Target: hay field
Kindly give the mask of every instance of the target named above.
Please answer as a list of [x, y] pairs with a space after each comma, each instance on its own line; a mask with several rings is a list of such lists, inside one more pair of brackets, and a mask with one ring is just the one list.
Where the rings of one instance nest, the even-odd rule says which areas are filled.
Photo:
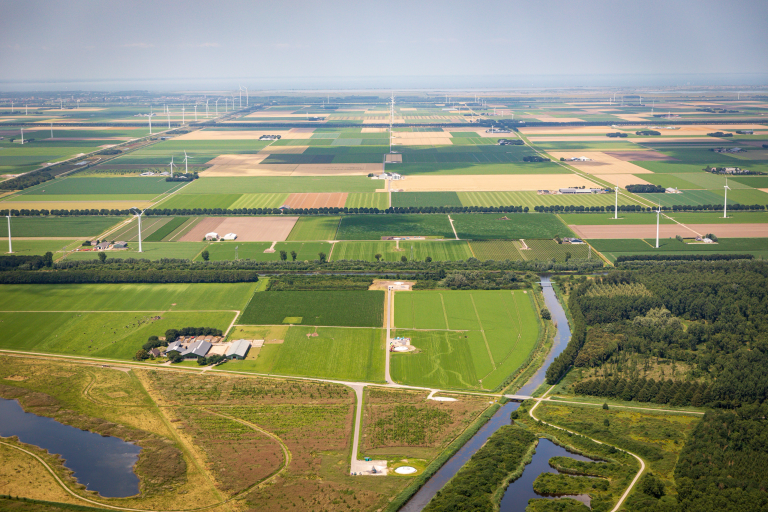
[[[689, 237], [714, 233], [719, 237], [738, 238], [763, 238], [768, 237], [768, 224], [707, 224], [676, 224], [672, 225], [660, 225], [659, 232], [661, 238], [673, 238], [678, 235]], [[615, 239], [634, 238], [655, 239], [656, 233], [656, 225], [614, 226], [597, 225], [589, 226], [571, 226], [571, 229], [580, 236], [587, 239]]]
[[279, 325], [285, 323], [300, 325], [360, 327], [381, 327], [383, 323], [384, 291], [348, 291], [276, 291], [255, 293], [237, 323], [251, 325]]
[[340, 221], [340, 217], [330, 216], [321, 216], [317, 217], [300, 217], [287, 239], [291, 241], [322, 240], [334, 240], [338, 226]]
[[[629, 162], [603, 152], [585, 151], [550, 151], [547, 153], [556, 159], [565, 158], [568, 164], [586, 173], [595, 175], [610, 174], [650, 174], [652, 172]], [[582, 156], [592, 160], [583, 162], [577, 161], [567, 161], [571, 158], [582, 157]]]
[[352, 260], [376, 261], [376, 254], [381, 254], [381, 261], [400, 261], [403, 256], [409, 261], [424, 261], [427, 257], [431, 257], [433, 261], [457, 261], [466, 260], [473, 256], [466, 241], [446, 240], [442, 241], [402, 241], [398, 243], [390, 241], [382, 241], [340, 242], [335, 245], [330, 261]]
[[216, 232], [221, 236], [231, 232], [238, 235], [237, 241], [285, 241], [299, 218], [294, 216], [282, 216], [280, 217], [209, 217], [204, 219], [196, 225], [179, 240], [181, 241], [196, 242], [202, 240], [207, 233]]
[[330, 207], [343, 208], [347, 199], [347, 193], [295, 193], [289, 195], [285, 202], [286, 205], [293, 209], [302, 208], [328, 208]]
[[278, 208], [284, 204], [289, 194], [285, 193], [258, 193], [254, 194], [241, 194], [238, 199], [229, 205], [228, 209], [249, 208]]
[[[606, 206], [613, 205], [615, 200], [614, 195], [610, 194], [589, 194], [581, 195], [559, 194], [550, 194], [540, 195], [532, 191], [524, 191], [520, 192], [458, 192], [462, 206], [522, 206], [532, 209], [536, 206], [560, 205], [565, 206], [575, 205], [582, 206]], [[624, 194], [619, 195], [619, 205], [632, 204], [637, 204], [636, 201], [632, 201]]]
[[304, 134], [294, 134], [287, 130], [259, 130], [255, 131], [245, 130], [206, 130], [205, 129], [191, 132], [174, 138], [177, 141], [185, 140], [190, 141], [208, 141], [231, 140], [257, 140], [264, 135], [279, 135], [283, 138], [310, 138], [302, 136]]
[[598, 187], [598, 184], [575, 174], [550, 174], [528, 175], [518, 174], [516, 175], [459, 175], [437, 176], [410, 176], [403, 180], [392, 183], [393, 188], [397, 188], [403, 191], [412, 192], [437, 191], [503, 191], [552, 190], [567, 187]]

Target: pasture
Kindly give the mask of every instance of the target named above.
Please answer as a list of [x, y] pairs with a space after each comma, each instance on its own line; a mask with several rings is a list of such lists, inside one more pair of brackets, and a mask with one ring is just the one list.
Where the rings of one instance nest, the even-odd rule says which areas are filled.
[[275, 193], [322, 193], [345, 192], [373, 192], [384, 187], [383, 180], [372, 180], [365, 176], [326, 176], [322, 177], [314, 176], [296, 176], [280, 177], [221, 177], [199, 178], [179, 192], [184, 195], [207, 194], [228, 194], [235, 190], [240, 194]]
[[275, 375], [288, 375], [353, 381], [376, 382], [384, 382], [385, 345], [383, 328], [354, 328], [314, 327], [291, 326], [282, 343], [267, 343], [261, 349], [255, 361], [247, 360], [238, 365], [247, 370]]
[[[584, 206], [588, 207], [597, 206], [609, 207], [614, 205], [616, 197], [612, 194], [600, 194], [576, 195], [564, 194], [539, 194], [534, 191], [519, 191], [507, 192], [457, 192], [462, 206], [495, 206], [520, 206], [532, 209], [536, 206]], [[625, 194], [619, 194], [619, 205], [637, 204], [637, 202], [631, 199]]]
[[[76, 239], [38, 240], [14, 240], [12, 242], [14, 255], [26, 256], [31, 255], [43, 255], [47, 252], [54, 252], [54, 259], [58, 258], [62, 256], [62, 251], [65, 247], [69, 250], [80, 246], [81, 241]], [[0, 253], [6, 253], [8, 245], [8, 239], [0, 239]]]
[[[278, 242], [274, 247], [274, 252], [268, 253], [263, 252], [271, 246], [272, 242], [224, 242], [206, 244], [205, 248], [209, 253], [209, 260], [215, 261], [253, 260], [258, 261], [281, 261], [280, 251], [287, 251], [287, 262], [292, 260], [291, 251], [297, 252], [297, 261], [316, 260], [320, 251], [330, 255], [331, 244], [322, 242]], [[199, 250], [194, 261], [203, 261]]]
[[352, 260], [376, 261], [375, 255], [381, 255], [380, 261], [400, 261], [404, 255], [409, 261], [424, 261], [427, 257], [431, 257], [433, 261], [459, 261], [469, 259], [472, 254], [466, 241], [447, 240], [443, 241], [400, 241], [399, 245], [392, 241], [362, 241], [358, 242], [352, 241], [336, 243], [330, 261]]
[[241, 194], [183, 194], [177, 193], [172, 195], [154, 207], [158, 209], [180, 210], [201, 209], [228, 209], [233, 208], [235, 203], [245, 195]]
[[508, 240], [476, 240], [469, 243], [474, 257], [482, 261], [492, 260], [497, 261], [507, 261], [505, 260], [515, 261], [524, 260], [519, 250], [521, 246], [520, 242]]
[[361, 327], [381, 327], [383, 323], [384, 291], [288, 291], [284, 292], [256, 292], [239, 320], [239, 324], [260, 325], [274, 325], [286, 323], [299, 325]]
[[397, 192], [392, 194], [392, 207], [432, 207], [455, 206], [463, 206], [456, 192]]
[[284, 193], [276, 193], [272, 194], [268, 193], [264, 193], [260, 194], [243, 194], [236, 200], [227, 207], [231, 209], [246, 208], [250, 209], [261, 208], [278, 208], [283, 205], [288, 197], [288, 194]]
[[383, 210], [389, 207], [388, 200], [389, 202], [388, 194], [377, 192], [372, 193], [348, 193], [346, 202], [344, 206], [348, 208], [378, 208], [379, 210]]
[[751, 254], [757, 258], [768, 259], [768, 249], [764, 239], [746, 238], [719, 238], [718, 243], [712, 244], [695, 243], [691, 240], [679, 241], [674, 238], [665, 238], [660, 240], [659, 249], [655, 249], [655, 239], [598, 239], [590, 240], [590, 244], [613, 263], [619, 256], [660, 254], [665, 255], [675, 255], [679, 254], [694, 255], [719, 254]]
[[332, 216], [321, 216], [319, 217], [300, 217], [286, 240], [291, 241], [334, 240], [338, 226], [340, 221], [340, 217]]
[[494, 389], [524, 362], [536, 342], [539, 327], [530, 294], [522, 291], [431, 291], [427, 292], [401, 292], [395, 294], [395, 322], [398, 336], [410, 336], [419, 353], [393, 354], [392, 365], [393, 378], [402, 383], [434, 387]]
[[443, 238], [454, 238], [454, 234], [446, 215], [428, 214], [356, 216], [346, 216], [342, 218], [336, 236], [338, 240], [380, 240], [382, 236], [419, 236]]
[[497, 239], [524, 239], [535, 238], [550, 239], [557, 235], [562, 236], [573, 236], [573, 232], [554, 215], [549, 214], [529, 213], [525, 214], [515, 213], [504, 214], [499, 213], [491, 214], [451, 214], [458, 237], [462, 239], [480, 240]]
[[[95, 177], [71, 177], [60, 179], [52, 180], [24, 190], [20, 195], [49, 196], [57, 196], [92, 195], [96, 196], [107, 195], [144, 194], [155, 196], [181, 187], [185, 183], [175, 182], [166, 182], [164, 177], [111, 177], [107, 178]], [[47, 197], [48, 201], [56, 198]]]
[[[11, 222], [12, 237], [42, 237], [46, 238], [57, 237], [73, 238], [77, 237], [90, 238], [95, 237], [124, 220], [126, 217], [96, 216], [84, 216], [80, 217], [12, 217]], [[0, 222], [0, 237], [8, 238], [8, 229], [7, 222]]]
[[[652, 212], [619, 212], [619, 219], [614, 219], [614, 213], [602, 212], [604, 213], [566, 213], [557, 215], [566, 225], [648, 225], [656, 223], [656, 214]], [[663, 216], [659, 219], [661, 224], [672, 224], [675, 222]], [[671, 212], [665, 213], [674, 217], [678, 215]]]
[[[206, 242], [148, 242], [144, 241], [142, 245], [142, 252], [138, 253], [138, 242], [130, 242], [127, 249], [123, 250], [112, 250], [106, 251], [108, 260], [118, 258], [123, 259], [130, 258], [154, 260], [158, 260], [167, 258], [174, 259], [185, 259], [192, 260], [201, 253], [206, 246]], [[66, 260], [84, 260], [95, 259], [99, 256], [97, 251], [80, 251], [76, 252], [67, 253]]]
[[521, 249], [520, 253], [524, 259], [528, 260], [549, 261], [555, 261], [562, 262], [571, 259], [580, 259], [597, 258], [597, 255], [590, 255], [589, 245], [585, 244], [559, 244], [553, 240], [526, 240], [527, 249]]

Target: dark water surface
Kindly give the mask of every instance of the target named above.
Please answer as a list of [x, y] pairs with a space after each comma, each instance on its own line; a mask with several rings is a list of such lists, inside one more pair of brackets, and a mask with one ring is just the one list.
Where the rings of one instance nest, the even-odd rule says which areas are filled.
[[25, 412], [17, 401], [0, 398], [0, 436], [5, 437], [17, 436], [21, 442], [34, 445], [60, 455], [65, 459], [65, 466], [73, 471], [78, 482], [105, 497], [124, 497], [136, 495], [139, 491], [139, 480], [133, 469], [142, 448], [115, 437], [106, 437], [57, 422], [53, 419]]
[[[499, 409], [493, 417], [450, 459], [426, 483], [399, 511], [406, 512], [420, 512], [438, 492], [500, 427], [511, 423], [510, 414], [519, 407], [519, 403], [509, 402]], [[546, 306], [552, 315], [552, 319], [557, 327], [552, 347], [543, 365], [516, 394], [521, 395], [530, 395], [544, 382], [546, 370], [552, 362], [566, 347], [571, 335], [566, 315], [552, 287], [550, 277], [542, 276], [541, 283]], [[530, 478], [529, 484], [543, 471], [534, 470], [532, 464], [527, 466], [519, 481]], [[502, 510], [524, 510], [527, 505], [528, 497], [520, 497], [521, 509], [505, 509], [502, 502]], [[549, 471], [555, 472], [546, 462], [555, 454], [545, 458], [544, 465]], [[505, 493], [504, 499], [516, 501], [515, 493], [509, 497]], [[531, 484], [528, 488], [533, 497], [541, 497], [533, 493]], [[590, 460], [571, 455], [566, 452], [567, 455], [580, 460]], [[537, 447], [537, 453], [534, 457], [535, 462], [539, 452]]]

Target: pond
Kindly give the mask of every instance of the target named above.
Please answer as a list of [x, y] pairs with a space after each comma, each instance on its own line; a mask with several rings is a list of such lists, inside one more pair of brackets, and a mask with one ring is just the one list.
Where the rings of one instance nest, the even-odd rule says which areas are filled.
[[17, 436], [21, 442], [40, 447], [53, 454], [60, 454], [65, 461], [64, 465], [74, 472], [74, 477], [89, 490], [94, 491], [105, 497], [126, 497], [139, 494], [139, 480], [133, 469], [142, 448], [114, 437], [107, 437], [60, 423], [53, 419], [25, 412], [17, 401], [0, 398], [0, 436], [5, 437]]

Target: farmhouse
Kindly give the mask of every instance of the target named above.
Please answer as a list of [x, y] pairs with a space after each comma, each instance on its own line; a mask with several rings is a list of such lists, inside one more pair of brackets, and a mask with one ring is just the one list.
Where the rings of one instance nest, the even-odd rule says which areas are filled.
[[100, 243], [95, 246], [95, 250], [101, 251], [109, 249], [110, 244], [106, 241]]
[[210, 232], [205, 235], [205, 240], [208, 241], [218, 241], [219, 237], [218, 233], [214, 232]]
[[559, 190], [560, 194], [590, 194], [605, 193], [604, 189], [600, 189], [592, 188], [588, 189], [584, 188], [577, 188], [570, 187], [566, 188], [560, 188]]
[[229, 347], [225, 355], [227, 359], [245, 359], [245, 358], [251, 346], [250, 340], [240, 339], [234, 341]]
[[675, 188], [666, 188], [664, 193], [680, 194], [682, 193], [679, 189]]
[[376, 175], [371, 176], [371, 179], [386, 180], [402, 180], [403, 178], [400, 174], [396, 173], [394, 173], [384, 172], [384, 173]]
[[568, 160], [573, 161], [579, 161], [584, 162], [591, 161], [591, 159], [584, 156], [580, 156], [582, 157], [573, 157]]

